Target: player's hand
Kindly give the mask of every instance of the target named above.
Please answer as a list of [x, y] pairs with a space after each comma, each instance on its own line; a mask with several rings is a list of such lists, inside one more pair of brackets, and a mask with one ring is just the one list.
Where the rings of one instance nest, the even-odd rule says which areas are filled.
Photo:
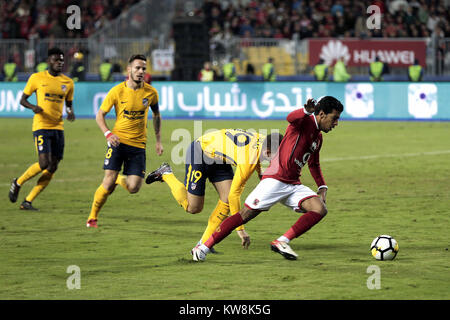
[[242, 242], [242, 247], [247, 250], [251, 242], [250, 239], [250, 237], [245, 230], [238, 230], [237, 232], [239, 236], [240, 237]]
[[317, 192], [320, 198], [323, 202], [325, 205], [326, 201], [327, 188], [320, 188], [322, 189], [318, 190], [318, 192]]
[[119, 146], [120, 142], [120, 141], [119, 137], [114, 134], [112, 134], [107, 138], [108, 144], [109, 146], [113, 146], [115, 147]]
[[311, 98], [310, 100], [309, 98], [304, 106], [305, 110], [309, 113], [314, 113], [317, 102], [315, 100]]
[[40, 107], [36, 105], [36, 107], [35, 105], [32, 109], [32, 111], [36, 114], [43, 112], [43, 109]]
[[67, 120], [71, 122], [73, 122], [75, 119], [75, 114], [72, 112], [68, 112], [67, 115]]
[[161, 142], [156, 142], [156, 152], [158, 156], [161, 156], [162, 155], [164, 150], [162, 145]]

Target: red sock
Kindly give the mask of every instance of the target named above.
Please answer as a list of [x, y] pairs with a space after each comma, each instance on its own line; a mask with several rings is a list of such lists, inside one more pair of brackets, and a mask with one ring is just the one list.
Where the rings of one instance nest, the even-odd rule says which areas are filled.
[[204, 243], [208, 248], [213, 248], [211, 247], [218, 243], [226, 237], [237, 227], [243, 224], [244, 223], [240, 214], [238, 213], [237, 213], [227, 218], [221, 223], [219, 227], [220, 231], [218, 231], [214, 232], [210, 238]]
[[284, 236], [290, 240], [291, 240], [298, 237], [307, 231], [316, 224], [323, 218], [323, 216], [313, 211], [308, 211], [300, 217], [297, 221], [284, 235]]

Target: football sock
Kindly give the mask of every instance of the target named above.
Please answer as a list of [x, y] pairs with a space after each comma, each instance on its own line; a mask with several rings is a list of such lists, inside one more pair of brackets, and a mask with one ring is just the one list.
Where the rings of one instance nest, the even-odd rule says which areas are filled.
[[36, 162], [27, 169], [17, 180], [17, 184], [20, 186], [35, 176], [42, 171], [41, 167], [40, 167], [38, 162]]
[[217, 204], [215, 208], [211, 214], [208, 220], [208, 225], [203, 234], [201, 239], [201, 243], [205, 242], [214, 232], [224, 219], [228, 217], [229, 211], [229, 205], [219, 199]]
[[290, 239], [289, 239], [283, 235], [284, 236], [280, 236], [277, 240], [283, 242], [289, 243], [290, 241]]
[[240, 214], [238, 213], [237, 213], [225, 219], [220, 225], [217, 230], [212, 235], [204, 244], [209, 248], [211, 248], [216, 244], [217, 244], [226, 237], [237, 227], [243, 224], [244, 224], [244, 222]]
[[167, 184], [170, 188], [173, 196], [178, 203], [185, 209], [183, 210], [187, 210], [188, 205], [187, 196], [187, 192], [185, 187], [183, 183], [182, 183], [177, 179], [173, 173], [168, 173], [163, 175], [162, 176], [162, 180], [167, 183]]
[[28, 195], [25, 199], [27, 201], [32, 202], [46, 187], [50, 182], [53, 176], [53, 173], [49, 172], [48, 170], [44, 170], [41, 175], [36, 184]]
[[298, 237], [307, 231], [316, 224], [323, 218], [323, 216], [316, 212], [312, 211], [308, 211], [300, 217], [297, 221], [284, 235], [287, 239], [291, 240]]
[[106, 201], [110, 193], [104, 188], [102, 184], [97, 188], [97, 189], [94, 195], [94, 199], [92, 205], [91, 212], [89, 216], [88, 220], [94, 219], [98, 219], [98, 214], [102, 207]]
[[128, 188], [126, 178], [127, 180], [127, 177], [123, 175], [119, 174], [118, 174], [115, 184], [118, 185], [122, 186], [125, 190], [129, 191]]

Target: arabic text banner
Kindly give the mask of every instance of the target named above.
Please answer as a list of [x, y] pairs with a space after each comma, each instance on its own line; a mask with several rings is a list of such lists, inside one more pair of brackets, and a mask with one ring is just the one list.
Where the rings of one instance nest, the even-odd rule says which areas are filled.
[[[286, 82], [243, 82], [239, 83], [219, 82], [210, 83], [194, 82], [153, 82], [154, 87], [158, 90], [160, 108], [163, 118], [222, 119], [285, 119], [288, 113], [303, 105], [309, 98], [319, 99], [327, 94], [336, 97], [344, 104], [345, 109], [341, 119], [394, 120], [450, 120], [450, 83], [416, 83], [400, 82], [366, 83]], [[75, 84], [74, 108], [77, 117], [93, 118], [110, 88], [117, 83], [89, 83]], [[33, 117], [32, 111], [20, 106], [20, 99], [25, 83], [4, 83], [0, 84], [0, 117]], [[29, 100], [36, 104], [35, 94]], [[110, 117], [114, 117], [114, 112], [110, 112]]]

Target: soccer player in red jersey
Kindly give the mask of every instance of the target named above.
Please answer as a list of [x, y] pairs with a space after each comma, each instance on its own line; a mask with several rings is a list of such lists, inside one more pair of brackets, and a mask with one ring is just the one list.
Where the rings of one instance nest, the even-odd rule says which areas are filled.
[[[225, 238], [237, 227], [246, 223], [257, 216], [261, 211], [267, 211], [274, 205], [279, 202], [298, 212], [304, 213], [284, 235], [271, 242], [271, 249], [289, 260], [295, 260], [298, 256], [290, 247], [288, 243], [293, 239], [298, 237], [307, 231], [316, 224], [327, 214], [326, 201], [327, 187], [320, 167], [319, 152], [322, 145], [322, 132], [329, 133], [337, 124], [344, 107], [335, 97], [325, 96], [317, 104], [313, 99], [309, 99], [303, 108], [291, 112], [287, 117], [289, 124], [283, 139], [277, 152], [256, 188], [250, 193], [245, 202], [245, 207], [241, 209], [239, 213], [229, 217], [223, 221], [216, 232], [203, 244], [196, 246], [192, 251], [193, 261], [203, 261], [211, 248]], [[317, 193], [300, 182], [301, 170], [307, 162], [310, 171], [318, 187]]]

